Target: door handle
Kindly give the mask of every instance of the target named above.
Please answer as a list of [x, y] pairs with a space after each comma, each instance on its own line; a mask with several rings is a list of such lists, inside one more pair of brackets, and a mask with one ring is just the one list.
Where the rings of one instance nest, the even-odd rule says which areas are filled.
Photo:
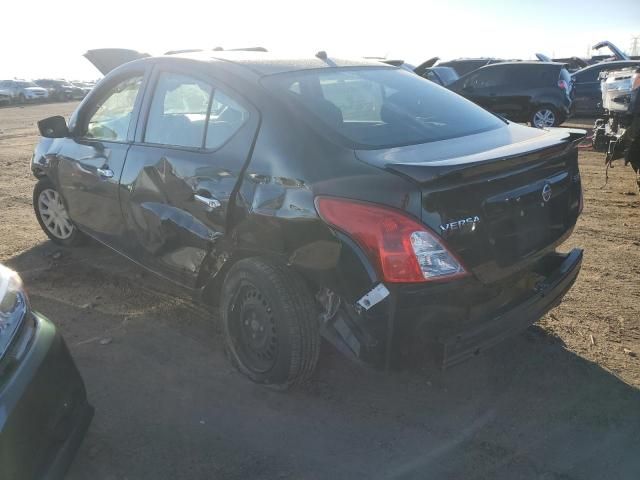
[[204, 205], [206, 211], [211, 212], [216, 209], [221, 207], [221, 202], [217, 199], [213, 197], [209, 197], [197, 194], [194, 194], [194, 200]]
[[96, 170], [99, 176], [103, 178], [111, 178], [114, 176], [114, 172], [111, 169], [107, 168], [99, 168]]

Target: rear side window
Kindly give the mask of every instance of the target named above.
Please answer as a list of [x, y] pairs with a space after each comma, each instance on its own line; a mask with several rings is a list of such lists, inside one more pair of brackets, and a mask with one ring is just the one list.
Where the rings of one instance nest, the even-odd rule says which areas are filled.
[[215, 149], [222, 145], [242, 126], [248, 117], [248, 112], [236, 102], [219, 90], [214, 90], [212, 85], [188, 76], [163, 71], [158, 78], [151, 104], [144, 139], [148, 143], [191, 148], [202, 148]]
[[456, 94], [412, 73], [400, 69], [384, 68], [344, 68], [302, 71], [268, 76], [263, 81], [264, 85], [288, 104], [293, 111], [301, 115], [353, 148], [381, 148], [429, 142], [468, 135], [498, 128], [504, 123], [498, 118]]
[[206, 133], [205, 148], [210, 149], [217, 149], [230, 139], [242, 126], [248, 120], [249, 112], [234, 100], [220, 90], [216, 90], [214, 94]]

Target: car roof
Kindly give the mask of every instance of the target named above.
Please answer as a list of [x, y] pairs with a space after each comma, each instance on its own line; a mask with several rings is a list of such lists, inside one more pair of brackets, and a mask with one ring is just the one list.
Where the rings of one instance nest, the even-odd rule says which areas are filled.
[[574, 72], [573, 71], [573, 75], [582, 72], [592, 69], [599, 68], [619, 67], [625, 65], [631, 66], [636, 64], [640, 64], [640, 60], [636, 60], [630, 59], [632, 60], [620, 60], [605, 62], [601, 62], [594, 64], [588, 66]]
[[227, 64], [237, 66], [239, 71], [251, 72], [255, 75], [262, 76], [295, 71], [339, 67], [363, 67], [396, 68], [382, 64], [378, 61], [363, 59], [349, 59], [330, 57], [323, 58], [320, 52], [317, 56], [301, 57], [286, 57], [267, 52], [243, 51], [201, 51], [197, 52], [188, 52], [152, 58], [181, 58], [205, 62], [223, 62]]
[[566, 64], [559, 62], [544, 62], [533, 60], [529, 61], [507, 61], [491, 64], [480, 68], [487, 68], [494, 67], [502, 65], [516, 65], [523, 66], [521, 65], [530, 66], [555, 66], [562, 67]]
[[496, 57], [460, 57], [462, 58], [458, 58], [444, 61], [442, 63], [458, 62], [467, 61], [487, 61], [498, 60], [498, 58]]

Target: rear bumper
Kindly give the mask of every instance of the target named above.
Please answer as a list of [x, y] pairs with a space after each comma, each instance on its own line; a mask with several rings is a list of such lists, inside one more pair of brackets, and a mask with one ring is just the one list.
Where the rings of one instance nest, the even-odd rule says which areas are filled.
[[50, 321], [38, 314], [33, 313], [34, 326], [33, 333], [28, 349], [6, 381], [0, 388], [0, 478], [33, 480], [47, 480], [62, 479], [82, 440], [93, 415], [93, 409], [87, 402], [84, 384], [63, 339]]
[[481, 323], [477, 328], [466, 330], [444, 338], [441, 344], [442, 350], [441, 361], [443, 368], [449, 367], [467, 359], [511, 336], [525, 329], [543, 316], [551, 309], [559, 304], [563, 297], [572, 286], [576, 279], [581, 268], [583, 253], [582, 249], [573, 249], [546, 279], [537, 284], [531, 297], [516, 306]]
[[404, 363], [402, 358], [427, 357], [446, 368], [461, 362], [527, 328], [559, 303], [575, 281], [580, 271], [583, 253], [582, 249], [575, 249], [567, 254], [554, 253], [544, 257], [530, 270], [497, 286], [486, 287], [473, 280], [423, 286], [389, 286], [391, 295], [368, 311], [363, 312], [345, 305], [324, 329], [324, 336], [344, 353], [362, 363], [375, 368]]

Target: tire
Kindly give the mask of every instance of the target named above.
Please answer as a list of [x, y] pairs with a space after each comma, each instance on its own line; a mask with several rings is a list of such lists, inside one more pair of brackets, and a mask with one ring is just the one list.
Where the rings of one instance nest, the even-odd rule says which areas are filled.
[[24, 95], [23, 94], [19, 94], [18, 99], [18, 104], [24, 104], [26, 103], [26, 99]]
[[534, 109], [530, 117], [530, 123], [532, 127], [539, 128], [544, 128], [555, 127], [562, 123], [558, 110], [554, 107], [550, 105], [541, 105]]
[[230, 270], [225, 279], [222, 290], [221, 313], [227, 353], [233, 365], [252, 381], [281, 390], [306, 382], [313, 373], [319, 356], [320, 338], [317, 313], [313, 299], [304, 282], [294, 271], [269, 260], [257, 258], [239, 260]]
[[[46, 176], [38, 181], [34, 188], [33, 195], [33, 205], [35, 214], [39, 224], [43, 231], [54, 243], [67, 247], [73, 247], [85, 243], [86, 237], [73, 223], [68, 217], [66, 210], [56, 187]], [[46, 213], [49, 209], [53, 210], [52, 215], [54, 215], [53, 221]], [[59, 227], [53, 227], [54, 224]], [[47, 203], [52, 206], [50, 208]]]

